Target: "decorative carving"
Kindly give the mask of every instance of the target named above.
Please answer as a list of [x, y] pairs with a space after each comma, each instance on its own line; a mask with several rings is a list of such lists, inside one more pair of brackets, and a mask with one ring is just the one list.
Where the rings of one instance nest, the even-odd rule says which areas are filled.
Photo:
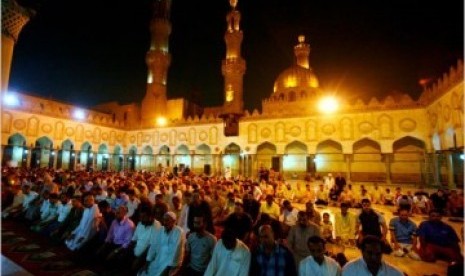
[[207, 140], [208, 136], [207, 132], [205, 131], [201, 131], [199, 134], [199, 140], [203, 142]]
[[73, 128], [69, 127], [67, 127], [65, 132], [68, 137], [69, 137], [73, 136], [75, 132]]
[[380, 138], [392, 138], [393, 136], [393, 122], [392, 118], [389, 115], [383, 114], [378, 118], [378, 124], [380, 131], [379, 136], [380, 134]]
[[187, 142], [187, 138], [185, 133], [180, 133], [178, 136], [178, 140], [181, 142]]
[[82, 125], [78, 125], [76, 128], [76, 141], [78, 142], [82, 142], [84, 138], [84, 129]]
[[137, 136], [137, 146], [139, 146], [139, 148], [142, 144], [143, 137], [143, 133], [142, 132], [138, 132], [136, 138]]
[[289, 134], [293, 137], [297, 137], [300, 136], [301, 132], [301, 128], [297, 126], [292, 126], [294, 127], [291, 127]]
[[159, 131], [154, 131], [153, 134], [153, 144], [154, 146], [158, 146], [160, 141], [160, 135]]
[[217, 127], [211, 127], [209, 133], [210, 131], [209, 139], [210, 137], [210, 144], [215, 145], [218, 143], [218, 131]]
[[41, 129], [43, 132], [48, 134], [49, 133], [52, 131], [52, 126], [49, 124], [43, 124], [41, 127]]
[[13, 116], [9, 113], [7, 112], [3, 112], [2, 115], [2, 133], [9, 133], [11, 129], [12, 119]]
[[114, 131], [110, 131], [110, 134], [109, 143], [111, 146], [115, 145], [116, 136], [116, 132]]
[[360, 123], [358, 127], [360, 132], [363, 134], [368, 134], [372, 132], [374, 128], [372, 124], [369, 122], [365, 121], [361, 123]]
[[[29, 136], [37, 136], [38, 132], [39, 121], [36, 117], [32, 117], [28, 119], [28, 123], [26, 135]], [[11, 121], [10, 119], [10, 123], [11, 125]]]
[[129, 138], [130, 143], [133, 144], [136, 142], [136, 137], [133, 135], [132, 134]]
[[257, 125], [252, 123], [248, 127], [248, 142], [251, 143], [257, 143]]
[[63, 122], [59, 121], [60, 122], [56, 122], [55, 127], [54, 138], [60, 140], [64, 139], [63, 138], [64, 129], [65, 127]]
[[275, 125], [275, 136], [276, 142], [283, 142], [285, 139], [284, 134], [285, 136], [285, 128], [283, 123], [281, 122], [280, 122]]
[[410, 132], [416, 129], [416, 127], [417, 123], [413, 120], [409, 118], [403, 118], [399, 123], [399, 128], [404, 131], [406, 132]]
[[168, 141], [168, 137], [169, 138], [167, 133], [162, 133], [160, 137], [160, 141], [164, 143]]
[[103, 132], [101, 136], [102, 140], [107, 141], [109, 137], [108, 133], [105, 132], [104, 134]]
[[177, 143], [177, 131], [175, 130], [171, 130], [169, 134], [169, 145], [171, 146], [175, 146]]
[[143, 141], [143, 143], [150, 143], [152, 138], [152, 136], [148, 134], [144, 134]]
[[191, 145], [195, 145], [197, 136], [196, 133], [196, 132], [195, 128], [190, 128], [189, 131], [189, 137], [188, 135], [189, 140], [189, 144]]
[[271, 134], [271, 130], [270, 129], [265, 127], [265, 128], [262, 129], [260, 133], [262, 138], [266, 138], [265, 139], [269, 138]]
[[310, 120], [306, 122], [306, 137], [307, 141], [316, 141], [317, 139], [317, 122], [313, 120]]
[[335, 126], [332, 124], [326, 124], [322, 126], [322, 132], [326, 135], [330, 135], [334, 133], [335, 131]]
[[13, 124], [14, 128], [16, 128], [18, 130], [23, 130], [26, 126], [26, 121], [22, 119], [16, 119], [18, 120], [14, 120]]
[[449, 122], [451, 115], [451, 108], [447, 103], [443, 108], [442, 115], [443, 113], [444, 120], [445, 122]]
[[342, 140], [349, 140], [353, 139], [353, 123], [351, 119], [347, 118], [343, 118], [340, 123], [340, 127], [341, 135]]

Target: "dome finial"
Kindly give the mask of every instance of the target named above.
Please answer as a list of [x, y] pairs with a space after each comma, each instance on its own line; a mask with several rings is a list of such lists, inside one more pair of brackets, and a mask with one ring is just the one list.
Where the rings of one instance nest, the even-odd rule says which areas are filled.
[[299, 35], [298, 38], [298, 42], [300, 43], [304, 43], [305, 41], [305, 35]]

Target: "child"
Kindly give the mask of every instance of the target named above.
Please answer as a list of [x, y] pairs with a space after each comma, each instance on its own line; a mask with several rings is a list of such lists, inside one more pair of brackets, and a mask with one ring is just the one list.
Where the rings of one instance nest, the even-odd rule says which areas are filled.
[[330, 222], [330, 217], [329, 213], [325, 212], [324, 214], [323, 212], [323, 220], [321, 226], [321, 230], [322, 238], [328, 242], [332, 243], [333, 241], [333, 225], [331, 221]]

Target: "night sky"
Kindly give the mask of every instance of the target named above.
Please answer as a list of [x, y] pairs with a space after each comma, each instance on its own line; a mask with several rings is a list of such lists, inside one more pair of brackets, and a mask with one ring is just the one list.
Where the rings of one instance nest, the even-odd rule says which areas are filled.
[[[244, 33], [242, 55], [248, 64], [244, 80], [245, 107], [250, 110], [261, 107], [261, 100], [271, 95], [274, 81], [279, 73], [294, 63], [293, 47], [299, 34], [304, 34], [311, 45], [310, 63], [324, 90], [336, 92], [350, 100], [360, 97], [366, 101], [373, 96], [383, 98], [390, 93], [407, 93], [417, 100], [422, 90], [418, 80], [425, 78], [437, 79], [463, 56], [463, 1], [386, 0], [381, 1], [249, 0], [239, 0], [238, 8], [242, 15], [241, 28]], [[140, 102], [145, 95], [147, 72], [145, 56], [150, 44], [149, 22], [152, 14], [150, 0], [87, 0], [73, 1], [53, 0], [37, 2], [22, 0], [22, 4], [33, 3], [37, 13], [24, 29], [15, 48], [10, 81], [10, 90], [54, 99], [87, 107], [100, 103], [117, 100], [121, 103]], [[223, 101], [223, 78], [221, 74], [221, 62], [225, 55], [224, 33], [226, 26], [225, 16], [229, 8], [229, 0], [173, 0], [172, 4], [170, 48], [172, 60], [168, 75], [168, 98], [185, 97], [200, 101], [205, 106], [221, 105]]]

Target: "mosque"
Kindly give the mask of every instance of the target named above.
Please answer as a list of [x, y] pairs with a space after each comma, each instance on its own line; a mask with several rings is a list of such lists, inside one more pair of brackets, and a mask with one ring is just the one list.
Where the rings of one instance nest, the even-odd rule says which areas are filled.
[[[236, 6], [238, 0], [230, 0], [230, 10], [226, 15], [227, 26], [224, 36], [226, 55], [222, 61], [221, 71], [224, 78], [224, 102], [222, 106], [202, 107], [182, 98], [167, 99], [167, 75], [170, 65], [169, 38], [171, 30], [170, 15], [170, 0], [155, 1], [153, 17], [150, 24], [151, 44], [146, 56], [148, 71], [146, 92], [142, 102], [123, 105], [113, 102], [102, 104], [90, 109], [80, 109], [73, 105], [20, 93], [2, 93], [2, 163], [14, 166], [49, 167], [65, 169], [124, 170], [156, 170], [161, 167], [188, 166], [196, 173], [218, 174], [229, 168], [233, 175], [240, 174], [255, 177], [261, 165], [281, 173], [285, 179], [301, 179], [310, 174], [325, 175], [330, 172], [340, 172], [353, 183], [380, 183], [400, 185], [463, 187], [463, 135], [464, 72], [461, 60], [432, 85], [425, 88], [417, 101], [405, 94], [388, 96], [383, 99], [373, 98], [369, 101], [339, 102], [337, 110], [334, 100], [328, 99], [320, 111], [317, 107], [325, 95], [320, 87], [317, 75], [310, 65], [310, 46], [304, 36], [298, 36], [294, 50], [296, 64], [290, 64], [276, 79], [270, 96], [262, 101], [261, 111], [244, 111], [243, 77], [247, 69], [246, 61], [241, 55], [242, 32], [240, 23], [241, 15]], [[10, 67], [14, 47], [22, 28], [29, 21], [30, 13], [12, 0], [2, 1], [2, 91], [7, 91]]]

